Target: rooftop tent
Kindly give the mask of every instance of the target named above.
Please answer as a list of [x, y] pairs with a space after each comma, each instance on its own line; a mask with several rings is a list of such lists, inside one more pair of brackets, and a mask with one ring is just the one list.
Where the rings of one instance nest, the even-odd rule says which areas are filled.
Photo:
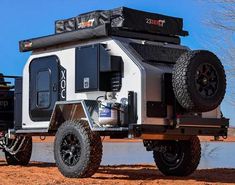
[[[183, 19], [179, 18], [172, 17], [159, 14], [146, 12], [123, 7], [110, 10], [99, 10], [87, 13], [81, 14], [78, 16], [69, 19], [59, 20], [55, 22], [55, 34], [43, 37], [31, 39], [20, 41], [20, 51], [24, 52], [33, 50], [76, 41], [102, 37], [112, 36], [116, 36], [140, 39], [149, 40], [179, 44], [180, 40], [179, 36], [187, 36], [188, 32], [183, 30]], [[136, 20], [138, 20], [138, 24], [136, 24]]]
[[[187, 31], [183, 31], [183, 19], [179, 18], [172, 17], [159, 14], [146, 12], [132, 9], [124, 7], [114, 9], [102, 11], [102, 10], [95, 11], [79, 15], [79, 16], [69, 19], [56, 21], [55, 24], [56, 29], [56, 33], [60, 33], [67, 32], [73, 30], [83, 29], [89, 27], [96, 27], [106, 23], [110, 24], [111, 28], [116, 29], [121, 29], [139, 32], [168, 35], [174, 35], [183, 36], [187, 35]], [[138, 24], [136, 24], [136, 20], [138, 20]]]

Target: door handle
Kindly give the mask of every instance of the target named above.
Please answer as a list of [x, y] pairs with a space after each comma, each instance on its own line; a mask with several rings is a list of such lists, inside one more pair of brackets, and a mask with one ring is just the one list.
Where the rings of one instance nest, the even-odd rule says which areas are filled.
[[57, 84], [54, 83], [52, 88], [55, 93], [57, 90]]

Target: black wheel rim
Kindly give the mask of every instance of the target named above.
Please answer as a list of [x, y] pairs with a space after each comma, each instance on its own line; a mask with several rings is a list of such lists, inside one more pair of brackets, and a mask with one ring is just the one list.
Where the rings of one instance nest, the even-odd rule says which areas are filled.
[[184, 157], [184, 153], [183, 153], [180, 145], [176, 140], [175, 142], [167, 146], [167, 148], [166, 152], [162, 153], [161, 154], [161, 159], [166, 166], [168, 166], [168, 167], [173, 169], [178, 167], [182, 162]]
[[199, 65], [199, 66], [196, 72], [196, 88], [199, 93], [201, 96], [206, 98], [214, 96], [216, 94], [218, 87], [218, 76], [217, 72], [214, 67], [211, 64], [206, 63]]
[[67, 166], [75, 166], [78, 162], [80, 158], [81, 154], [81, 148], [80, 143], [78, 139], [74, 134], [70, 133], [70, 134], [65, 135], [62, 140], [60, 150], [60, 154], [63, 161]]

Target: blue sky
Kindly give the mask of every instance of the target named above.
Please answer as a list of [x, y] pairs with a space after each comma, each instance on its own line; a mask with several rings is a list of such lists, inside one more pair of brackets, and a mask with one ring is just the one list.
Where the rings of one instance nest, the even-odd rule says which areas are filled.
[[[213, 9], [217, 8], [211, 4], [203, 2], [199, 0], [92, 0], [88, 1], [76, 0], [42, 0], [38, 1], [26, 0], [0, 0], [0, 49], [1, 47], [0, 56], [0, 72], [10, 75], [22, 75], [23, 66], [31, 53], [20, 53], [18, 47], [18, 41], [21, 40], [50, 34], [54, 33], [54, 21], [60, 19], [69, 18], [88, 11], [99, 9], [109, 9], [121, 6], [125, 6], [136, 9], [164, 14], [184, 18], [184, 28], [189, 31], [190, 36], [182, 38], [182, 44], [188, 46], [192, 49], [203, 49], [214, 50], [213, 45], [208, 43], [211, 36], [215, 35], [215, 31], [210, 29], [204, 23], [209, 19]], [[227, 117], [231, 118], [231, 122], [235, 127], [235, 112], [233, 107], [225, 101], [222, 107], [223, 112]]]

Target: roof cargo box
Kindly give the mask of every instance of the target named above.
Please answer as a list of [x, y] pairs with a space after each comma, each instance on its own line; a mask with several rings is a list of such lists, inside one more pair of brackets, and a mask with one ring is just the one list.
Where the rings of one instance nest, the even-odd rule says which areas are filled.
[[[103, 24], [110, 24], [112, 29], [116, 29], [127, 30], [137, 32], [157, 34], [167, 35], [180, 36], [185, 36], [189, 33], [183, 30], [183, 19], [179, 18], [172, 17], [159, 14], [146, 12], [123, 7], [120, 8], [118, 8], [111, 10], [100, 10], [87, 13], [79, 15], [80, 16], [75, 17], [76, 22], [74, 25], [74, 21], [71, 21], [71, 24], [68, 24], [68, 20], [59, 20], [55, 22], [55, 27], [56, 33], [60, 33], [67, 32], [71, 30], [77, 30], [86, 28], [91, 27], [96, 27]], [[71, 29], [71, 25], [74, 27]], [[65, 29], [60, 29], [63, 28]]]

